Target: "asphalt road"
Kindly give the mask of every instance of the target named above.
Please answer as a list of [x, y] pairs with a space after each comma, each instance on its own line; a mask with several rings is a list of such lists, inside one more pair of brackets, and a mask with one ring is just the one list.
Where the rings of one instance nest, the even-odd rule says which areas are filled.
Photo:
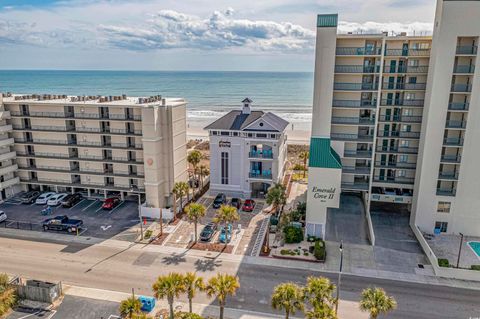
[[[0, 272], [27, 276], [42, 280], [61, 281], [74, 285], [128, 292], [134, 287], [139, 294], [151, 295], [151, 285], [157, 276], [172, 271], [194, 271], [207, 278], [218, 272], [226, 272], [240, 276], [241, 287], [236, 296], [228, 301], [228, 307], [246, 309], [262, 312], [272, 312], [269, 302], [270, 295], [274, 286], [281, 282], [292, 281], [303, 284], [308, 275], [326, 276], [336, 281], [336, 276], [332, 274], [279, 267], [253, 265], [219, 258], [215, 259], [194, 258], [184, 255], [158, 253], [150, 246], [135, 245], [128, 247], [117, 242], [104, 242], [99, 245], [89, 246], [75, 243], [67, 245], [60, 243], [38, 242], [16, 239], [0, 238]], [[480, 317], [480, 291], [422, 284], [344, 275], [342, 279], [341, 298], [347, 300], [358, 301], [361, 290], [369, 286], [379, 286], [395, 297], [399, 305], [397, 310], [389, 314], [388, 318], [449, 318], [463, 318]], [[207, 304], [213, 302], [200, 293], [195, 302]]]

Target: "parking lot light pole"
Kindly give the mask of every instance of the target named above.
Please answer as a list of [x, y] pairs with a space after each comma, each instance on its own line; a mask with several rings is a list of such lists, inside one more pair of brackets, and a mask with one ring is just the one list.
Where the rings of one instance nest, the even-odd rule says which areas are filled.
[[464, 236], [463, 233], [459, 233], [461, 237], [460, 245], [458, 255], [457, 261], [456, 268], [459, 268], [460, 258], [461, 258], [461, 254], [463, 243]]
[[340, 255], [340, 264], [338, 278], [336, 295], [335, 312], [336, 316], [338, 313], [338, 308], [340, 293], [341, 277], [343, 265], [343, 240], [342, 240], [339, 247]]

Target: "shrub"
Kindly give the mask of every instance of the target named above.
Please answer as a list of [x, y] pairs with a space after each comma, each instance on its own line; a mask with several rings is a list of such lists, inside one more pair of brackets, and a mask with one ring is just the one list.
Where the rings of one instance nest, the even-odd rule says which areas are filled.
[[289, 255], [290, 254], [289, 250], [285, 249], [282, 249], [280, 252], [281, 255]]
[[146, 230], [144, 236], [145, 239], [149, 239], [152, 235], [153, 231], [151, 230]]
[[199, 315], [194, 313], [182, 312], [176, 312], [174, 316], [175, 319], [203, 319], [203, 317]]
[[300, 243], [303, 239], [304, 235], [303, 234], [303, 230], [300, 228], [299, 228], [292, 226], [287, 226], [284, 228], [285, 242], [288, 243]]
[[299, 202], [297, 205], [296, 210], [301, 214], [304, 216], [305, 216], [306, 212], [306, 202]]
[[308, 252], [304, 252], [304, 256], [309, 256], [309, 253]]
[[303, 171], [305, 168], [305, 166], [301, 164], [295, 164], [292, 169], [295, 171]]
[[448, 259], [442, 258], [438, 258], [438, 265], [441, 267], [449, 267], [450, 264], [449, 263]]
[[471, 265], [471, 270], [473, 270], [480, 271], [480, 265]]
[[290, 217], [292, 221], [299, 222], [302, 218], [302, 214], [299, 212], [295, 210], [290, 212]]
[[317, 260], [325, 260], [326, 254], [325, 245], [323, 241], [319, 240], [315, 242], [314, 249], [314, 255]]

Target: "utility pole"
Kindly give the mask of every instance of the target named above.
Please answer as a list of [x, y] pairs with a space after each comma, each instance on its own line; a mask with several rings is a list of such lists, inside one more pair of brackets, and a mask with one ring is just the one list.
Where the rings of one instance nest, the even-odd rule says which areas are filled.
[[457, 261], [456, 268], [459, 268], [460, 258], [461, 258], [461, 254], [463, 243], [464, 236], [463, 233], [459, 233], [461, 237], [460, 245], [458, 255]]
[[138, 207], [139, 215], [141, 230], [141, 240], [145, 239], [144, 238], [143, 226], [143, 222], [141, 214], [141, 195], [142, 194], [138, 193]]
[[339, 250], [340, 252], [340, 264], [338, 278], [336, 296], [335, 313], [338, 317], [338, 308], [340, 293], [341, 277], [343, 265], [343, 239], [340, 244]]

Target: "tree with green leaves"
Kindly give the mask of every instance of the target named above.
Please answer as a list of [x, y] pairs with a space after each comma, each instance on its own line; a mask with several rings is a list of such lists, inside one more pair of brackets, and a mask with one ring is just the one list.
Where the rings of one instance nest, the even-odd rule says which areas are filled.
[[360, 306], [360, 310], [370, 313], [370, 319], [376, 319], [379, 314], [385, 314], [397, 308], [397, 304], [394, 298], [386, 294], [385, 290], [376, 287], [374, 288], [368, 288], [363, 290], [361, 294]]
[[159, 276], [155, 282], [152, 287], [154, 294], [155, 298], [160, 299], [166, 298], [169, 305], [170, 313], [170, 319], [174, 319], [174, 310], [173, 306], [175, 298], [179, 298], [180, 294], [185, 293], [186, 290], [184, 276], [178, 273], [174, 273], [172, 272], [167, 275]]
[[189, 186], [187, 182], [177, 182], [176, 184], [175, 182], [172, 192], [174, 195], [174, 219], [176, 219], [176, 203], [177, 199], [180, 199], [180, 208], [179, 212], [183, 212], [183, 197], [188, 194], [189, 188]]
[[[226, 227], [226, 232], [228, 228], [228, 225], [240, 219], [240, 217], [238, 213], [237, 208], [229, 205], [221, 205], [221, 207], [216, 211], [216, 215], [214, 219], [214, 222], [220, 224], [224, 224], [224, 227]], [[226, 236], [225, 244], [225, 248], [226, 248], [228, 244], [228, 240]]]
[[202, 157], [203, 157], [201, 152], [197, 150], [193, 150], [189, 152], [187, 156], [187, 162], [191, 165], [192, 165], [193, 171], [193, 175], [196, 179], [197, 178], [196, 174], [198, 173], [198, 166], [201, 161]]
[[202, 277], [197, 276], [195, 272], [187, 272], [184, 276], [184, 281], [186, 293], [189, 301], [189, 312], [192, 313], [192, 307], [193, 299], [198, 291], [202, 291], [205, 289], [205, 285]]
[[303, 162], [303, 178], [307, 177], [306, 176], [307, 166], [307, 162], [309, 158], [309, 152], [307, 151], [302, 151], [301, 153], [300, 151], [299, 157]]
[[135, 315], [139, 314], [141, 311], [142, 304], [140, 300], [132, 293], [132, 296], [127, 299], [122, 301], [120, 304], [119, 311], [121, 316], [125, 318], [132, 319], [133, 319]]
[[266, 203], [273, 206], [273, 210], [275, 211], [280, 207], [284, 205], [285, 205], [287, 199], [286, 194], [286, 189], [284, 185], [280, 183], [276, 183], [276, 184], [270, 187], [266, 195]]
[[185, 211], [187, 216], [189, 220], [190, 221], [194, 223], [194, 232], [195, 234], [194, 243], [197, 243], [197, 226], [201, 219], [202, 218], [206, 215], [206, 207], [203, 205], [199, 203], [190, 203], [190, 204], [186, 206]]
[[9, 277], [5, 274], [0, 274], [0, 317], [7, 313], [16, 303], [17, 301], [17, 297], [15, 288], [11, 285], [10, 284]]
[[311, 308], [305, 312], [306, 318], [317, 319], [336, 319], [335, 307], [336, 299], [333, 295], [336, 287], [332, 284], [328, 278], [322, 277], [315, 277], [311, 276], [307, 278], [307, 283], [303, 290], [305, 299], [311, 306]]
[[200, 181], [201, 185], [201, 189], [203, 189], [204, 185], [204, 178], [210, 174], [209, 168], [205, 165], [200, 165], [199, 168]]
[[287, 283], [283, 283], [276, 286], [271, 297], [271, 304], [274, 309], [279, 310], [283, 310], [285, 313], [285, 319], [289, 319], [289, 315], [294, 315], [296, 311], [302, 311], [304, 308], [304, 297], [302, 288], [298, 285], [294, 283], [289, 282]]
[[226, 304], [226, 300], [228, 296], [233, 296], [240, 285], [238, 277], [227, 274], [217, 274], [216, 276], [209, 279], [205, 288], [206, 295], [210, 297], [215, 297], [218, 301], [220, 310], [219, 319], [224, 319], [224, 309]]

